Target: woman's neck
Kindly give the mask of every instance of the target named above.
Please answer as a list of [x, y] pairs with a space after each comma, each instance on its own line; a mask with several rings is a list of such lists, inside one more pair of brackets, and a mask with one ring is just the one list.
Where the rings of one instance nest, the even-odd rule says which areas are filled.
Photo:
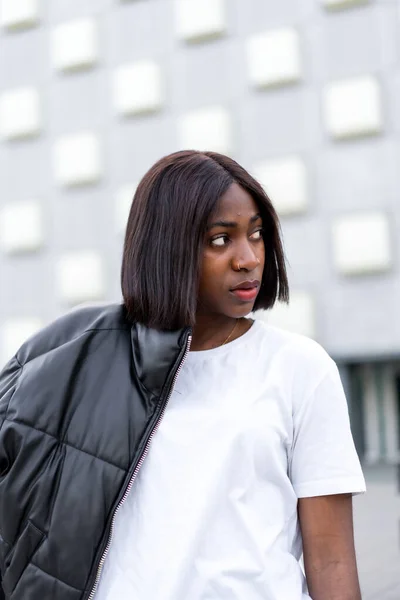
[[216, 317], [198, 315], [193, 331], [191, 350], [196, 351], [207, 350], [215, 348], [240, 337], [244, 333], [248, 330], [252, 323], [249, 319], [243, 318], [238, 319], [224, 316]]

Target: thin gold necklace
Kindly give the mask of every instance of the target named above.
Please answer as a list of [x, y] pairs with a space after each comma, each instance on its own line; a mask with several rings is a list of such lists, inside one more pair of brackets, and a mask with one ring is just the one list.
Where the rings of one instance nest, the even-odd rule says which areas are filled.
[[238, 324], [239, 320], [240, 319], [236, 319], [235, 325], [234, 326], [232, 330], [227, 338], [221, 345], [222, 346], [226, 344], [231, 338]]

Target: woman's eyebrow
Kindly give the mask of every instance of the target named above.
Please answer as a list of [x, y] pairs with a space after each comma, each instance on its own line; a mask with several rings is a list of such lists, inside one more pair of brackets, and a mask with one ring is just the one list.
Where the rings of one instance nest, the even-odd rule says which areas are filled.
[[220, 220], [213, 223], [208, 226], [207, 225], [207, 230], [211, 229], [215, 227], [232, 228], [237, 227], [237, 222]]
[[[207, 231], [215, 227], [229, 228], [233, 228], [237, 227], [238, 223], [233, 221], [228, 221], [221, 220], [214, 222], [207, 227]], [[262, 218], [260, 214], [256, 214], [251, 217], [249, 221], [251, 223], [253, 223], [258, 220]]]

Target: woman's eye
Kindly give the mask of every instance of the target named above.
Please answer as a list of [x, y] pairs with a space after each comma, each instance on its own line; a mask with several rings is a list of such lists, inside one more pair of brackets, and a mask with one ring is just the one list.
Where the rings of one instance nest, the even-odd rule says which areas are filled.
[[210, 242], [212, 246], [223, 247], [226, 243], [228, 239], [227, 236], [221, 236], [211, 240], [211, 242]]
[[262, 238], [263, 230], [261, 229], [253, 233], [251, 236], [252, 239], [257, 239], [257, 240]]

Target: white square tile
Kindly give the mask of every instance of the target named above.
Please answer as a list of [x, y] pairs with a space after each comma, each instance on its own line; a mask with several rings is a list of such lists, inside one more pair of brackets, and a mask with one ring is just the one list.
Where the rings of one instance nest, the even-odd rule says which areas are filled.
[[338, 9], [349, 8], [358, 5], [366, 4], [370, 1], [368, 0], [321, 0], [321, 2], [326, 8], [331, 9]]
[[253, 171], [256, 178], [263, 186], [274, 206], [280, 216], [287, 216], [294, 215], [305, 212], [308, 207], [308, 194], [307, 171], [303, 160], [296, 156], [291, 156], [284, 158], [265, 161], [255, 166]]
[[117, 190], [115, 201], [115, 209], [116, 227], [117, 233], [124, 233], [126, 228], [127, 223], [131, 207], [133, 198], [138, 184], [126, 184]]
[[0, 371], [2, 366], [15, 355], [25, 341], [40, 330], [45, 325], [41, 319], [33, 317], [13, 317], [15, 318], [10, 318], [5, 321], [2, 328], [1, 353], [1, 360]]
[[213, 151], [228, 155], [232, 150], [232, 142], [231, 119], [229, 112], [222, 107], [210, 107], [191, 111], [180, 117], [178, 124], [178, 130], [180, 146], [183, 149], [192, 149], [204, 151]]
[[334, 82], [328, 85], [324, 95], [324, 106], [327, 128], [332, 137], [339, 139], [375, 134], [381, 132], [383, 127], [383, 120], [380, 88], [377, 80], [372, 76], [364, 76], [357, 78]]
[[225, 11], [225, 0], [175, 0], [176, 26], [178, 37], [187, 41], [198, 41], [219, 36], [225, 33], [227, 27]]
[[27, 201], [7, 204], [3, 206], [0, 212], [0, 244], [3, 251], [7, 253], [14, 253], [35, 251], [43, 245], [44, 240], [42, 222], [42, 213], [40, 205], [37, 201]]
[[27, 27], [34, 25], [39, 21], [39, 4], [38, 0], [0, 0], [0, 24], [1, 26], [9, 29]]
[[82, 251], [80, 252], [71, 252], [61, 257], [58, 262], [56, 272], [58, 293], [61, 299], [68, 303], [75, 304], [81, 302], [92, 300], [100, 300], [104, 298], [105, 286], [102, 259], [96, 252], [90, 251]]
[[118, 113], [124, 115], [153, 112], [159, 110], [162, 105], [163, 99], [160, 67], [152, 61], [140, 61], [135, 63], [120, 66], [116, 70], [114, 76], [114, 103]]
[[80, 185], [92, 183], [98, 181], [101, 175], [101, 164], [100, 147], [98, 139], [95, 134], [87, 132], [82, 132], [76, 134], [64, 136], [55, 143], [54, 152], [54, 166], [55, 178], [61, 185], [70, 186]]
[[75, 70], [87, 68], [92, 66], [98, 61], [98, 37], [97, 24], [94, 19], [87, 18], [83, 18], [64, 23], [56, 26], [51, 33], [51, 58], [54, 69], [62, 71]]
[[392, 264], [392, 255], [390, 229], [388, 218], [384, 213], [378, 211], [345, 215], [337, 218], [333, 225], [333, 242], [334, 262], [338, 271], [344, 274], [353, 275], [380, 272], [388, 270]]
[[9, 140], [33, 136], [39, 134], [41, 127], [41, 117], [39, 93], [35, 88], [25, 87], [4, 91], [0, 97], [0, 134], [3, 139]]
[[255, 318], [267, 321], [270, 325], [312, 338], [316, 339], [316, 326], [315, 303], [313, 295], [305, 291], [299, 290], [291, 291], [290, 304], [277, 303], [273, 309], [267, 311], [261, 310], [254, 313]]
[[298, 32], [292, 28], [283, 28], [255, 35], [250, 38], [247, 45], [247, 55], [249, 74], [251, 83], [258, 87], [278, 86], [299, 81], [302, 75], [300, 44]]

